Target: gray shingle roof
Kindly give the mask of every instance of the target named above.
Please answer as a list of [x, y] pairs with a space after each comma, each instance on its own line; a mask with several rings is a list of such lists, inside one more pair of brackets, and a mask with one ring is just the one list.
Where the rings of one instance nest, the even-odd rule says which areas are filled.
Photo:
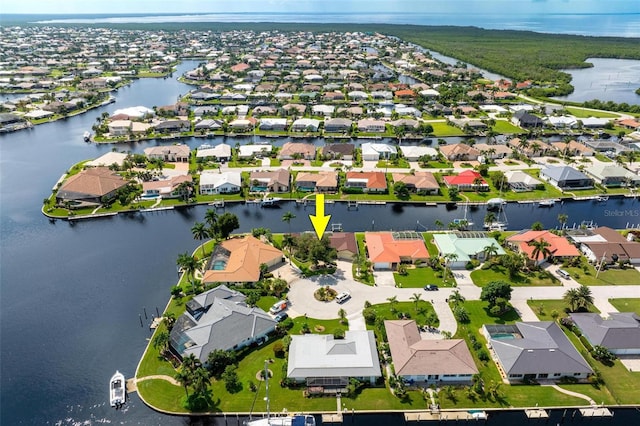
[[558, 182], [562, 181], [573, 180], [590, 179], [587, 175], [571, 167], [567, 166], [548, 166], [540, 171], [541, 173]]
[[592, 345], [601, 345], [611, 349], [640, 349], [640, 316], [632, 312], [626, 312], [624, 313], [610, 313], [608, 319], [603, 319], [599, 314], [591, 313], [574, 313], [570, 315], [572, 319]]

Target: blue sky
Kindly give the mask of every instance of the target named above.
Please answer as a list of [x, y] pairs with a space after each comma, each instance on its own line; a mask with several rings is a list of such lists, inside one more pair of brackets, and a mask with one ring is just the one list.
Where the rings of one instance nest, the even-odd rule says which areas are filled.
[[476, 12], [482, 14], [493, 11], [498, 11], [503, 14], [511, 12], [517, 14], [542, 13], [605, 13], [610, 11], [621, 13], [640, 13], [640, 0], [457, 0], [276, 0], [124, 0], [24, 0], [12, 1], [2, 0], [2, 13], [36, 13], [40, 14], [105, 13], [121, 14], [126, 13], [170, 13], [175, 14], [196, 13], [247, 12], [286, 12], [290, 13], [337, 12], [390, 12], [409, 13], [413, 11], [444, 13], [460, 10], [467, 14]]

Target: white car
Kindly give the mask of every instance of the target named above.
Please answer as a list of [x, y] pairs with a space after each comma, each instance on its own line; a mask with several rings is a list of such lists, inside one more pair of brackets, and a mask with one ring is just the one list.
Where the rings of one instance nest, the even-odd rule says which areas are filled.
[[282, 300], [277, 302], [270, 308], [269, 312], [274, 315], [286, 309], [287, 307], [287, 302], [286, 300]]
[[349, 292], [342, 292], [336, 296], [336, 299], [337, 303], [341, 304], [348, 300], [351, 296]]

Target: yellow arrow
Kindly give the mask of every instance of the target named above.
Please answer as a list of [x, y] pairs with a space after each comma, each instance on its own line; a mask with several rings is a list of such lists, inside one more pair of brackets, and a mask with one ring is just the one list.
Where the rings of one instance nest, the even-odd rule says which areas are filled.
[[310, 220], [319, 239], [321, 239], [327, 227], [331, 217], [331, 215], [324, 216], [324, 194], [316, 194], [316, 215], [309, 215]]

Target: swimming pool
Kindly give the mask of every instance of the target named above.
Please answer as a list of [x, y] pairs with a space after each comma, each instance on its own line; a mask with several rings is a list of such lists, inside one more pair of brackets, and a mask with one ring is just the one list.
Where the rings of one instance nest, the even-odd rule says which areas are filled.
[[223, 270], [226, 268], [226, 264], [227, 264], [226, 260], [219, 259], [212, 262], [212, 270]]
[[518, 337], [513, 333], [496, 333], [491, 335], [491, 338], [498, 340], [506, 340], [515, 339]]

